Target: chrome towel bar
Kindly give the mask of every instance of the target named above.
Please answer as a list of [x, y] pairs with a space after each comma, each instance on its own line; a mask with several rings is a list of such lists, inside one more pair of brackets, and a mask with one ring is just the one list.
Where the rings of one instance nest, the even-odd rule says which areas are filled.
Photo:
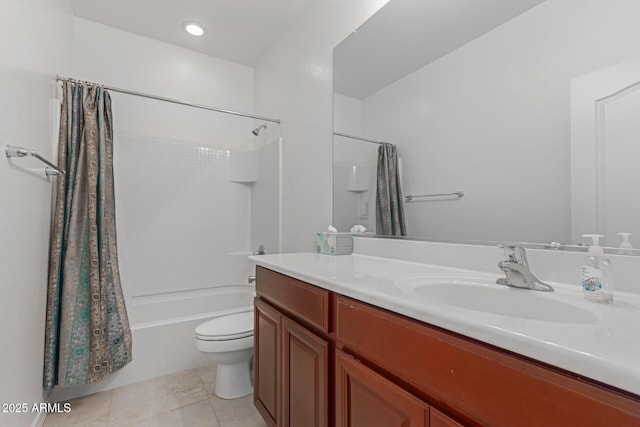
[[457, 198], [460, 198], [464, 196], [464, 191], [456, 191], [458, 192], [444, 193], [427, 194], [423, 195], [413, 195], [411, 194], [406, 196], [406, 201], [411, 201], [416, 198], [426, 198], [430, 197], [449, 196], [457, 196]]
[[45, 170], [46, 175], [50, 176], [55, 175], [64, 175], [65, 171], [61, 169], [43, 157], [38, 154], [35, 150], [30, 150], [20, 147], [9, 145], [5, 145], [5, 154], [7, 158], [14, 157], [25, 157], [29, 155], [34, 157], [49, 166]]
[[383, 145], [387, 142], [381, 141], [379, 141], [367, 138], [354, 135], [347, 134], [339, 132], [336, 132], [332, 133], [336, 136], [339, 136], [357, 140], [373, 143], [381, 145]]

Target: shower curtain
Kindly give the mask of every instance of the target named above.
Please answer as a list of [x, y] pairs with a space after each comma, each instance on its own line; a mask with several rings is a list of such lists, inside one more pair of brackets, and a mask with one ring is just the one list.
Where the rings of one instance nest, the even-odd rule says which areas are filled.
[[45, 342], [44, 387], [47, 391], [54, 387], [93, 383], [126, 365], [131, 359], [131, 334], [120, 281], [116, 248], [115, 210], [113, 178], [113, 150], [111, 102], [109, 94], [100, 86], [82, 82], [66, 81], [62, 85], [63, 95], [61, 110], [58, 155], [59, 166], [67, 172], [57, 180], [50, 252]]
[[397, 153], [397, 149], [395, 145], [387, 143], [383, 143], [378, 149], [377, 172], [376, 217], [376, 234], [381, 235], [406, 236], [406, 226], [404, 217], [403, 198], [400, 183]]

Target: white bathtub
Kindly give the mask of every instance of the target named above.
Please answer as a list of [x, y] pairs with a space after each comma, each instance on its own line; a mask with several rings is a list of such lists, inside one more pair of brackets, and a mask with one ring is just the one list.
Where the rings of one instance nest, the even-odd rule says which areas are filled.
[[139, 330], [195, 320], [203, 321], [225, 314], [250, 309], [253, 305], [254, 287], [247, 285], [235, 285], [188, 291], [174, 292], [163, 294], [149, 295], [131, 298], [127, 306], [132, 330]]

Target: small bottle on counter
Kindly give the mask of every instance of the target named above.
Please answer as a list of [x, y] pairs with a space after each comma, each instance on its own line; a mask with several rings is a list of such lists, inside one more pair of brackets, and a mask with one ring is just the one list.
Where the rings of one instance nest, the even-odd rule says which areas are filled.
[[617, 234], [622, 237], [622, 240], [619, 246], [621, 254], [633, 254], [633, 247], [630, 241], [629, 242], [629, 237], [633, 235], [633, 233], [621, 232]]
[[603, 248], [599, 246], [599, 238], [604, 236], [596, 234], [584, 234], [583, 237], [592, 238], [593, 242], [589, 249], [588, 256], [585, 257], [582, 269], [582, 284], [583, 294], [586, 299], [594, 302], [603, 303], [613, 303], [614, 285], [610, 260], [604, 257], [604, 252]]

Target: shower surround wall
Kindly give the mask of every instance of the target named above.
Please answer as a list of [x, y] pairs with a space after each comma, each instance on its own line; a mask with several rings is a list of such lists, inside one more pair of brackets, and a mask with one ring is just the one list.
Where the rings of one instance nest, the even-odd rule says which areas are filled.
[[[114, 163], [120, 270], [133, 333], [133, 363], [98, 384], [54, 391], [53, 400], [60, 400], [104, 390], [200, 365], [209, 361], [193, 345], [193, 331], [197, 324], [226, 312], [252, 308], [253, 288], [247, 284], [247, 276], [253, 272], [247, 258], [253, 248], [256, 233], [273, 252], [277, 249], [278, 214], [263, 201], [278, 200], [278, 164], [269, 162], [279, 160], [279, 142], [264, 146], [267, 134], [272, 135], [276, 125], [254, 138], [249, 131], [261, 123], [248, 119], [112, 92], [114, 121]], [[243, 112], [253, 112], [253, 69], [75, 17], [72, 76], [113, 86]], [[267, 211], [272, 224], [256, 221], [253, 210]]]
[[206, 288], [215, 285], [246, 283], [248, 269], [250, 208], [251, 186], [229, 181], [232, 151], [228, 150], [183, 145], [166, 141], [120, 135], [115, 137], [117, 154], [115, 159], [118, 211], [118, 232], [123, 278], [129, 285], [129, 295], [134, 306], [130, 307], [133, 324], [149, 320], [136, 317], [137, 300], [148, 296], [165, 298], [168, 294]]

